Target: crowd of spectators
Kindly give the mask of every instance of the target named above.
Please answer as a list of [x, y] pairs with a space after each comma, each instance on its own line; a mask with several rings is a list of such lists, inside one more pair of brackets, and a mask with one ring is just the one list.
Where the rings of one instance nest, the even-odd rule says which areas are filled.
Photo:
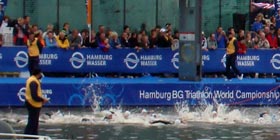
[[[36, 24], [30, 25], [30, 16], [25, 16], [16, 20], [10, 20], [8, 16], [4, 16], [0, 29], [0, 45], [4, 44], [3, 43], [2, 35], [4, 26], [14, 27], [13, 34], [13, 45], [26, 45], [30, 33], [34, 33], [36, 38], [38, 39], [43, 47], [55, 47], [67, 50], [69, 49], [73, 50], [83, 48], [98, 48], [106, 52], [111, 49], [133, 48], [140, 52], [141, 49], [158, 48], [169, 48], [176, 45], [179, 39], [179, 34], [178, 30], [173, 30], [172, 26], [169, 22], [163, 26], [157, 26], [149, 31], [146, 29], [144, 23], [141, 27], [141, 30], [137, 31], [132, 31], [128, 25], [125, 25], [121, 33], [117, 33], [117, 32], [104, 25], [99, 25], [97, 31], [94, 30], [90, 31], [86, 29], [79, 30], [71, 27], [69, 23], [66, 22], [61, 29], [55, 30], [52, 24], [47, 25], [46, 29], [39, 28]], [[251, 25], [251, 29], [249, 31], [239, 30], [238, 31], [233, 28], [229, 28], [226, 32], [221, 26], [217, 27], [216, 31], [211, 33], [207, 37], [203, 31], [201, 37], [201, 47], [203, 51], [210, 51], [219, 48], [226, 48], [228, 40], [227, 39], [226, 33], [232, 30], [238, 41], [238, 54], [246, 54], [247, 49], [278, 49], [280, 46], [280, 16], [271, 17], [270, 19], [264, 19], [263, 13], [259, 13], [255, 18], [255, 22]]]
[[[255, 21], [251, 26], [251, 30], [247, 31], [245, 31], [241, 29], [237, 31], [236, 30], [234, 32], [236, 37], [238, 41], [238, 53], [241, 54], [246, 54], [248, 48], [249, 49], [278, 49], [280, 46], [280, 17], [274, 17], [274, 16], [269, 19], [265, 19], [262, 13], [260, 13], [255, 17]], [[234, 30], [233, 28], [230, 28], [226, 31], [224, 31], [222, 27], [218, 27], [215, 33], [211, 33], [208, 38], [205, 36], [203, 32], [202, 33], [202, 50], [208, 51], [209, 50], [214, 50], [218, 48], [225, 48], [227, 44], [227, 41], [226, 32], [232, 32], [229, 30]], [[279, 21], [279, 26], [278, 24]]]
[[168, 23], [163, 27], [157, 26], [149, 31], [145, 28], [145, 24], [140, 31], [131, 31], [130, 27], [126, 25], [123, 28], [123, 30], [120, 34], [115, 31], [108, 28], [104, 25], [99, 25], [97, 32], [94, 30], [90, 31], [86, 29], [79, 30], [71, 27], [69, 23], [64, 23], [63, 28], [59, 30], [55, 30], [52, 24], [47, 25], [46, 29], [39, 28], [36, 24], [30, 25], [30, 16], [25, 16], [22, 18], [18, 18], [17, 20], [11, 21], [8, 17], [4, 17], [0, 30], [0, 33], [3, 33], [3, 28], [8, 26], [10, 27], [14, 27], [13, 34], [13, 44], [21, 46], [22, 45], [26, 45], [28, 37], [31, 32], [35, 34], [37, 39], [42, 42], [42, 47], [56, 47], [67, 50], [70, 49], [76, 49], [89, 47], [92, 48], [99, 48], [106, 52], [110, 49], [133, 48], [137, 50], [153, 48], [159, 47], [162, 48], [166, 48], [171, 47], [175, 39], [179, 39], [178, 31], [172, 31], [172, 25]]

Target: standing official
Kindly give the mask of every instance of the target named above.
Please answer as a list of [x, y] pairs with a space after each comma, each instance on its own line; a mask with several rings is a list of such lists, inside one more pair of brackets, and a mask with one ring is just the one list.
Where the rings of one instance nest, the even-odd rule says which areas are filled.
[[226, 81], [230, 81], [236, 74], [237, 76], [237, 78], [241, 80], [243, 79], [243, 73], [242, 75], [236, 67], [236, 62], [238, 47], [238, 42], [236, 38], [234, 36], [234, 31], [229, 31], [228, 34], [228, 43], [226, 49]]
[[35, 38], [35, 35], [32, 31], [29, 35], [29, 39], [27, 40], [28, 54], [28, 68], [31, 76], [32, 74], [34, 69], [39, 69], [39, 55], [41, 54], [43, 46], [37, 38]]
[[41, 71], [38, 69], [34, 69], [31, 77], [27, 80], [26, 85], [26, 90], [25, 97], [26, 99], [25, 104], [27, 108], [28, 112], [28, 122], [24, 133], [27, 134], [34, 135], [38, 135], [39, 118], [40, 112], [41, 109], [44, 103], [48, 102], [48, 99], [44, 98], [42, 94], [41, 85], [40, 81], [39, 81], [42, 77]]

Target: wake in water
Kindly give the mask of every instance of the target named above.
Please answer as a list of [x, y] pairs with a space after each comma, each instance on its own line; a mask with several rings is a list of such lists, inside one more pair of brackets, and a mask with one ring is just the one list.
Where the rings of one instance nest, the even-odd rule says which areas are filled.
[[[279, 117], [279, 113], [277, 108], [240, 108], [238, 109], [230, 108], [227, 106], [221, 105], [212, 105], [202, 106], [190, 109], [188, 105], [183, 103], [179, 104], [179, 103], [175, 105], [175, 109], [167, 112], [155, 111], [156, 110], [160, 110], [160, 108], [152, 109], [137, 109], [123, 110], [119, 107], [120, 108], [113, 108], [105, 110], [101, 110], [92, 112], [66, 112], [61, 111], [51, 112], [42, 112], [40, 118], [40, 123], [53, 124], [135, 124], [147, 126], [162, 125], [170, 125], [187, 126], [189, 122], [215, 123], [224, 124], [241, 124], [264, 125], [262, 124], [271, 125], [277, 124], [280, 122]], [[27, 115], [21, 115], [18, 113], [11, 112], [9, 113], [0, 113], [1, 120], [5, 121], [12, 124], [26, 125]]]

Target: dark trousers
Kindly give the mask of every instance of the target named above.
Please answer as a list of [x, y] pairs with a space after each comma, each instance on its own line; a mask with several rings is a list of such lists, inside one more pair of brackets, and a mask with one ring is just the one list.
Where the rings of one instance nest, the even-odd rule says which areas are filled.
[[229, 54], [231, 55], [226, 55], [226, 77], [229, 79], [233, 78], [235, 75], [240, 75], [240, 73], [238, 69], [236, 67], [236, 59], [237, 55], [235, 54]]
[[28, 114], [28, 122], [24, 132], [24, 134], [34, 135], [38, 135], [39, 119], [40, 112], [41, 108], [36, 108], [32, 106], [27, 102], [25, 102], [26, 108], [27, 106]]
[[35, 69], [39, 69], [40, 68], [39, 65], [39, 56], [34, 56], [36, 57], [32, 56], [33, 57], [29, 56], [28, 63], [29, 61], [28, 66], [28, 67], [30, 75], [32, 75], [32, 74]]

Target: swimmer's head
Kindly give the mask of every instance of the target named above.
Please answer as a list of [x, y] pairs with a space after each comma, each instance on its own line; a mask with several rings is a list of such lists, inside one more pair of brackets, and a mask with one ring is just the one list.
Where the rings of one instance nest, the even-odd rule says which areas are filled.
[[181, 124], [181, 120], [180, 119], [176, 119], [174, 122], [175, 125], [177, 125]]
[[212, 114], [213, 118], [216, 118], [218, 114], [217, 113], [216, 111], [212, 111]]
[[104, 119], [112, 119], [113, 117], [113, 113], [109, 111], [105, 111], [104, 114], [105, 118], [104, 116]]
[[131, 113], [129, 112], [131, 111], [125, 111], [123, 115], [124, 118], [127, 119], [128, 119]]
[[148, 113], [146, 109], [142, 109], [141, 114], [146, 115]]

